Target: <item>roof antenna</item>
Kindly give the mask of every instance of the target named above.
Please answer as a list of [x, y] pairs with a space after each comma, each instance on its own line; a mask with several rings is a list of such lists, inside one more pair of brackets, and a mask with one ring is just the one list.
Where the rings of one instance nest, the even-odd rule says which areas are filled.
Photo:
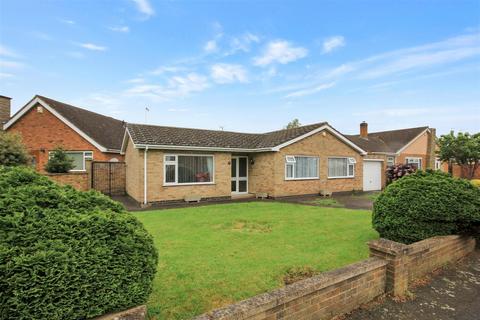
[[147, 124], [147, 113], [151, 110], [147, 107], [145, 107], [145, 124]]
[[223, 131], [224, 131], [224, 126], [219, 126], [220, 130]]

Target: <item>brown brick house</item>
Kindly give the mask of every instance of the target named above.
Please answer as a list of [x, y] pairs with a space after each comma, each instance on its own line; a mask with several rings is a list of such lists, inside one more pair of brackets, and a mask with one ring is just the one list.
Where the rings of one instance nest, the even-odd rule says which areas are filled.
[[[364, 191], [376, 189], [380, 180], [383, 188], [386, 182], [385, 172], [387, 167], [394, 164], [405, 163], [413, 164], [420, 169], [440, 169], [440, 165], [435, 159], [435, 134], [436, 130], [427, 126], [421, 127], [368, 133], [368, 123], [364, 122], [360, 124], [360, 134], [345, 136], [368, 153], [364, 160], [366, 162], [364, 166]], [[377, 172], [382, 172], [380, 178]]]
[[363, 190], [363, 157], [367, 153], [325, 122], [292, 129], [287, 129], [261, 134], [254, 134], [134, 124], [128, 124], [122, 148], [127, 166], [127, 193], [139, 202], [143, 203], [182, 200], [186, 196], [194, 194], [206, 198], [230, 198], [234, 196], [251, 193], [266, 193], [272, 197], [279, 197], [310, 194], [316, 194], [323, 189], [335, 192], [342, 191]]
[[[42, 172], [49, 156], [49, 152], [58, 147], [64, 148], [74, 160], [75, 168], [71, 171], [83, 172], [88, 170], [87, 162], [92, 160], [103, 161], [123, 161], [123, 156], [120, 151], [125, 128], [122, 121], [44, 97], [37, 95], [10, 118], [3, 126], [7, 132], [15, 132], [20, 134], [25, 145], [32, 156], [36, 169]], [[10, 111], [10, 98], [7, 105], [2, 98], [2, 109]]]

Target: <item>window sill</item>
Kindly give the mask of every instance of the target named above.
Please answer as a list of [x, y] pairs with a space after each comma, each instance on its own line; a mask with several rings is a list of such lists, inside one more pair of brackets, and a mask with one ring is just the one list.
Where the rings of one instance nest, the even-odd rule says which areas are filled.
[[215, 183], [213, 182], [199, 182], [195, 183], [165, 183], [164, 182], [163, 187], [171, 187], [188, 186], [205, 185], [215, 185]]
[[344, 176], [340, 177], [329, 177], [326, 179], [353, 179], [356, 177], [354, 176]]
[[314, 178], [285, 178], [285, 181], [295, 181], [310, 180], [318, 180], [321, 178], [317, 177], [312, 177]]

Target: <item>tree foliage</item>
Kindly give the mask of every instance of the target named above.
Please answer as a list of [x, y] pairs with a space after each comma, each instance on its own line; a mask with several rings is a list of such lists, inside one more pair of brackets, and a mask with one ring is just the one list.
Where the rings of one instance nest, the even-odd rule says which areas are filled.
[[7, 166], [12, 166], [25, 165], [29, 163], [30, 158], [25, 147], [22, 143], [20, 135], [16, 134], [8, 133], [0, 130], [0, 165]]
[[433, 236], [457, 234], [470, 234], [474, 235], [480, 223], [480, 189], [474, 186], [468, 180], [453, 178], [444, 172], [427, 170], [427, 172], [419, 171], [404, 177], [387, 186], [374, 203], [373, 214], [373, 226], [379, 232], [380, 236], [395, 241], [406, 243], [410, 243], [425, 239]]
[[440, 160], [449, 163], [449, 172], [452, 173], [452, 164], [455, 163], [468, 170], [468, 178], [472, 179], [476, 171], [480, 165], [480, 133], [472, 134], [459, 132], [456, 136], [452, 130], [449, 134], [441, 136], [438, 140], [439, 149], [437, 153]]
[[301, 125], [300, 121], [296, 118], [294, 119], [288, 123], [286, 127], [285, 128], [285, 129], [289, 129], [296, 128], [300, 127]]
[[88, 319], [108, 312], [125, 309], [145, 302], [151, 291], [158, 257], [152, 238], [138, 220], [124, 209], [122, 205], [95, 191], [80, 192], [69, 186], [60, 186], [29, 168], [23, 167], [2, 167], [0, 174], [0, 319]]
[[68, 156], [68, 155], [62, 148], [58, 147], [50, 154], [48, 162], [45, 166], [45, 170], [50, 173], [66, 173], [70, 170], [74, 168], [74, 160]]

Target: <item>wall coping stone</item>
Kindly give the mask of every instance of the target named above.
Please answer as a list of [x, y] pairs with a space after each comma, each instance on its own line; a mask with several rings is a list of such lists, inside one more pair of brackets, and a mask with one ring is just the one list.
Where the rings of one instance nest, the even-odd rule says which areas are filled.
[[142, 320], [146, 318], [147, 310], [147, 309], [146, 305], [141, 305], [136, 307], [135, 307], [125, 310], [118, 312], [114, 312], [99, 316], [92, 319], [90, 320]]
[[341, 282], [376, 269], [386, 266], [388, 262], [382, 259], [374, 257], [333, 270], [325, 272], [313, 277], [299, 281], [281, 288], [276, 289], [219, 309], [214, 310], [194, 318], [196, 320], [219, 319], [227, 318], [242, 319], [252, 316], [270, 309], [276, 306], [283, 304]]
[[368, 245], [370, 249], [374, 249], [394, 255], [402, 255], [407, 254], [409, 250], [409, 246], [405, 244], [397, 242], [383, 238], [379, 238], [381, 239], [373, 240], [368, 242]]
[[82, 172], [76, 172], [58, 173], [51, 173], [45, 172], [47, 173], [42, 173], [43, 175], [48, 176], [59, 176], [76, 175], [85, 175], [89, 173], [85, 171], [80, 171]]

